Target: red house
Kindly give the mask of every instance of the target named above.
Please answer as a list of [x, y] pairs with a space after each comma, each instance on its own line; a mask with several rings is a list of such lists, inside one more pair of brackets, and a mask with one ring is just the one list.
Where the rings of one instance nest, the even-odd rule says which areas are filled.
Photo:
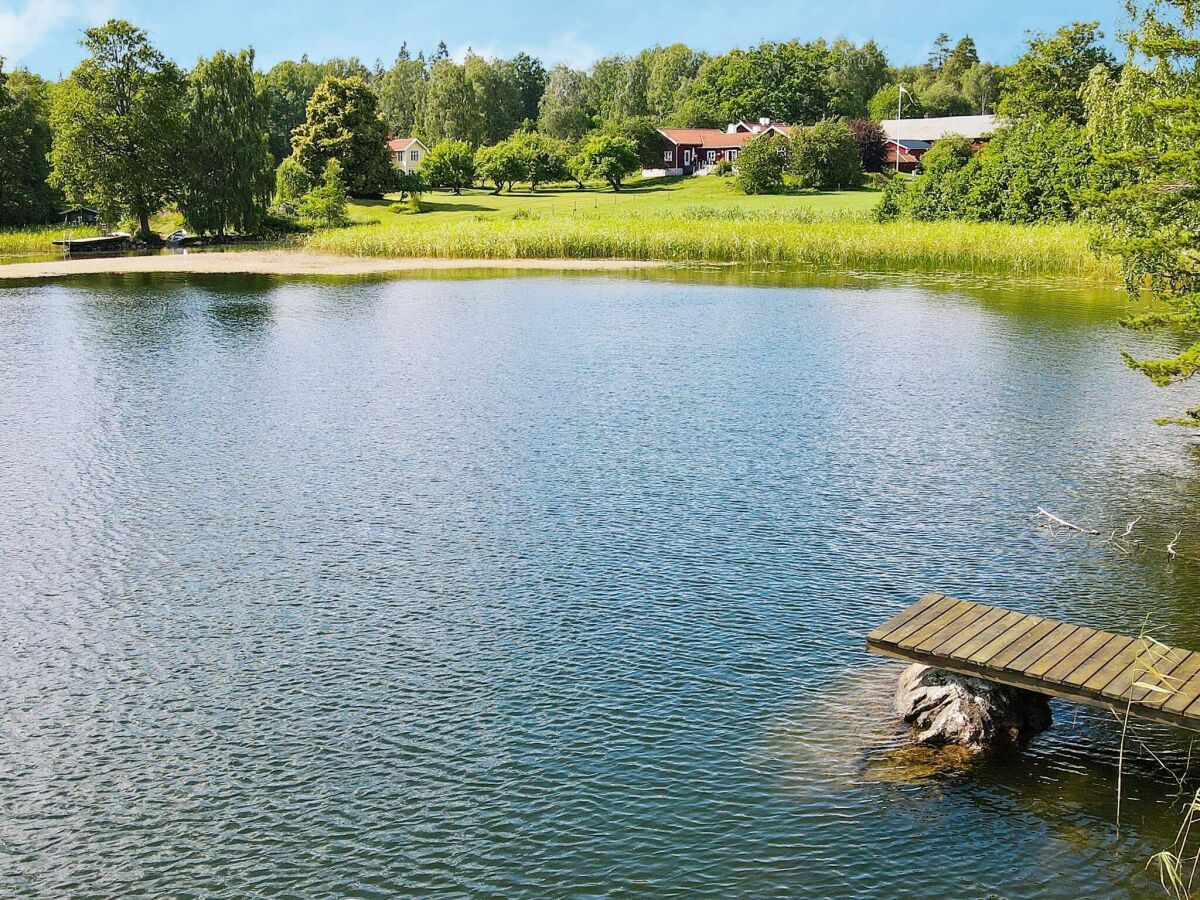
[[766, 119], [753, 123], [742, 121], [730, 124], [725, 130], [705, 128], [670, 128], [658, 129], [663, 138], [661, 168], [643, 170], [643, 176], [707, 174], [721, 161], [728, 160], [733, 163], [746, 142], [758, 135], [770, 132], [785, 135], [791, 134], [791, 126]]

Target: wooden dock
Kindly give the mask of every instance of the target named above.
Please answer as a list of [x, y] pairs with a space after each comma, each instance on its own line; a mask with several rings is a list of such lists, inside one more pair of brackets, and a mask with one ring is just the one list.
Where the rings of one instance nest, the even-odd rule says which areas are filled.
[[1111, 710], [1123, 715], [1127, 707], [1131, 715], [1200, 732], [1200, 653], [1167, 646], [1147, 637], [1131, 637], [965, 601], [935, 593], [906, 608], [867, 636], [867, 648], [875, 653], [940, 668]]
[[132, 247], [132, 237], [123, 231], [110, 234], [91, 237], [67, 238], [52, 241], [52, 245], [61, 247], [67, 254], [105, 253], [126, 250]]

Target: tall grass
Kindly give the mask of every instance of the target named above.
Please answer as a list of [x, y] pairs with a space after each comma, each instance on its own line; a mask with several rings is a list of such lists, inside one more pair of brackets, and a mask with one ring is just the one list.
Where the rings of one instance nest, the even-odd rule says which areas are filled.
[[1093, 256], [1085, 228], [1073, 225], [1020, 226], [994, 223], [941, 222], [923, 223], [878, 223], [850, 217], [817, 219], [806, 215], [729, 214], [693, 209], [676, 212], [667, 217], [480, 219], [362, 226], [318, 232], [305, 240], [306, 248], [315, 252], [372, 257], [633, 259], [661, 261], [787, 264], [839, 270], [892, 271], [948, 271], [983, 274], [1060, 275], [1095, 281], [1117, 281], [1116, 263]]
[[19, 229], [0, 229], [0, 257], [9, 256], [41, 255], [53, 253], [56, 249], [51, 242], [62, 238], [68, 229], [73, 237], [95, 236], [101, 232], [92, 226], [72, 226], [65, 228], [60, 224], [50, 226], [36, 226]]

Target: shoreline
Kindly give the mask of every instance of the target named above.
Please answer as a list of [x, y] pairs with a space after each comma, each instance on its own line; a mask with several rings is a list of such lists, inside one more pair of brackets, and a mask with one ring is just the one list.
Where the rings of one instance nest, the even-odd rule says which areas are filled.
[[366, 257], [316, 253], [303, 250], [244, 250], [238, 251], [183, 253], [131, 256], [91, 257], [0, 265], [0, 280], [48, 279], [87, 275], [134, 274], [156, 273], [169, 274], [226, 274], [304, 276], [348, 276], [397, 273], [420, 271], [482, 269], [544, 271], [618, 271], [666, 267], [674, 264], [660, 261], [615, 259], [509, 259], [398, 257]]

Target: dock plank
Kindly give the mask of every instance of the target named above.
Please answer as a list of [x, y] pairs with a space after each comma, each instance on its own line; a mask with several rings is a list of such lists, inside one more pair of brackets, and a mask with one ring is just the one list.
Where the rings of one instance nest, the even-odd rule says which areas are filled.
[[995, 606], [958, 600], [940, 593], [931, 593], [902, 610], [867, 636], [867, 649], [883, 655], [942, 668], [1094, 706], [1128, 711], [1135, 716], [1200, 731], [1200, 653], [1180, 648], [1166, 647], [1151, 640], [1043, 618]]

